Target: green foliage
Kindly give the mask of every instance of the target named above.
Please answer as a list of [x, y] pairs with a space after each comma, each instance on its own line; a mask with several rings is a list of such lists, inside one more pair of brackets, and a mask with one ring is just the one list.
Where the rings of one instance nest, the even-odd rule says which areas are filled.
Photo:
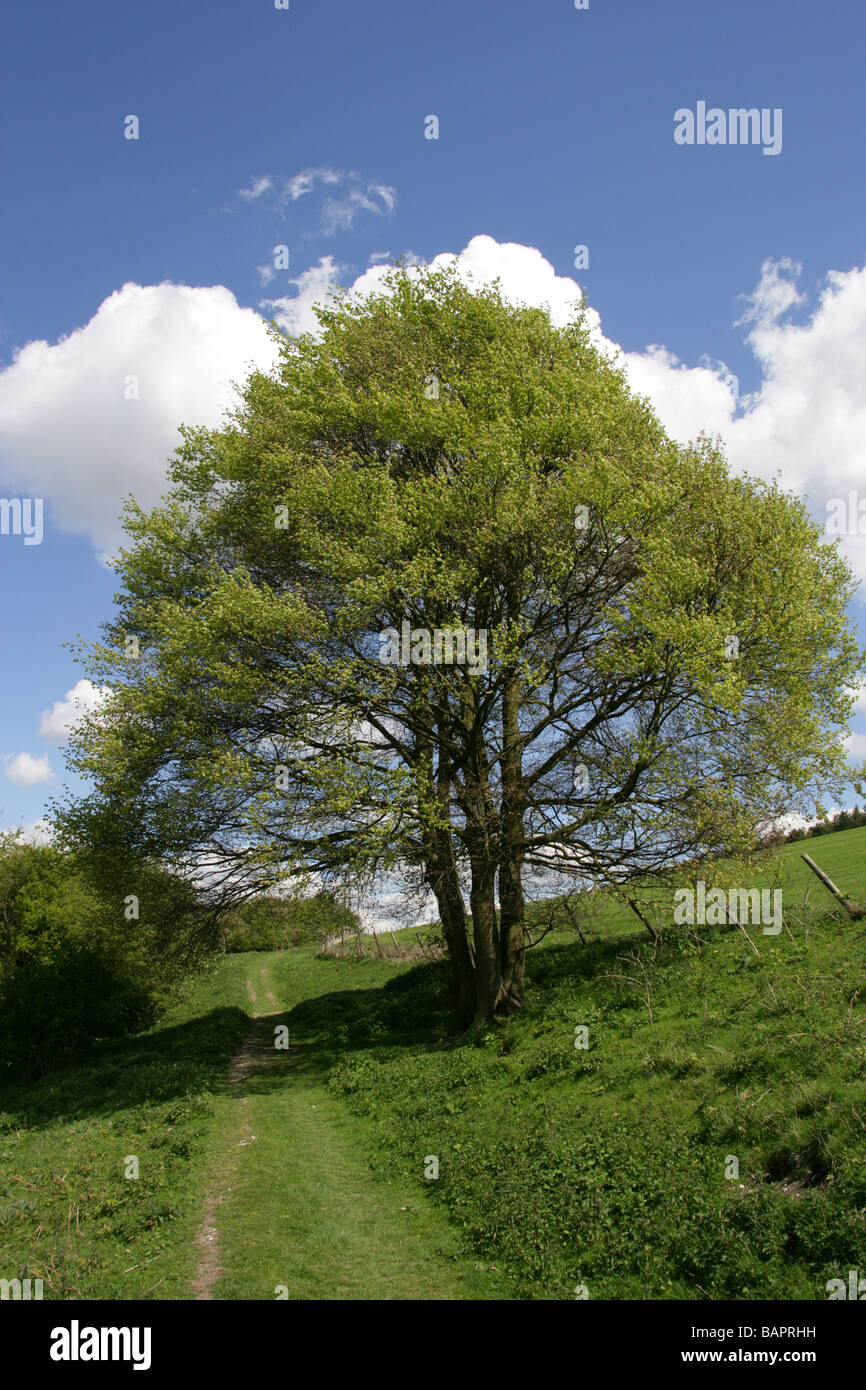
[[[402, 976], [416, 1015], [427, 1019], [427, 1046], [399, 1047], [392, 1019], [386, 1046], [375, 1047], [373, 1000], [366, 1002], [365, 1046], [355, 1039], [331, 1074], [331, 1086], [357, 1112], [375, 1121], [383, 1170], [394, 1163], [418, 1172], [423, 1154], [439, 1155], [441, 1179], [426, 1186], [462, 1229], [467, 1250], [496, 1264], [514, 1280], [518, 1298], [567, 1299], [585, 1282], [593, 1299], [826, 1299], [826, 1280], [866, 1265], [866, 1190], [862, 1154], [866, 1091], [863, 1066], [866, 1018], [857, 930], [836, 916], [795, 922], [777, 938], [756, 934], [757, 956], [736, 927], [668, 934], [659, 948], [629, 932], [627, 912], [618, 916], [601, 914], [597, 936], [584, 948], [553, 932], [527, 963], [527, 1003], [520, 1017], [494, 1024], [463, 1047], [437, 1047], [436, 981], [426, 966]], [[866, 897], [865, 828], [835, 846], [850, 891]], [[623, 953], [643, 959], [650, 983], [654, 1022], [650, 1023], [643, 990], [627, 983]], [[589, 1027], [589, 1048], [574, 1048], [576, 1024]], [[391, 1018], [386, 989], [377, 1004], [382, 1022]], [[724, 1174], [729, 1155], [739, 1158], [739, 1177]], [[800, 872], [794, 847], [784, 855], [785, 867]]]
[[353, 935], [358, 929], [358, 916], [328, 892], [322, 892], [310, 898], [286, 900], [264, 895], [253, 898], [226, 915], [222, 923], [222, 945], [225, 952], [266, 951], [282, 950], [313, 942], [321, 943], [328, 935]]
[[145, 1027], [153, 1021], [156, 1009], [153, 993], [130, 976], [128, 962], [103, 950], [72, 944], [60, 959], [26, 961], [17, 968], [6, 983], [0, 1003], [0, 1057], [25, 1075], [36, 1069], [44, 1071], [85, 1056], [96, 1038], [114, 1038]]
[[85, 1056], [97, 1039], [116, 1037], [149, 1025], [184, 971], [201, 959], [205, 947], [189, 886], [158, 867], [141, 866], [124, 888], [139, 899], [140, 917], [127, 919], [122, 892], [100, 892], [75, 858], [54, 845], [35, 846], [8, 832], [0, 841], [0, 1067], [10, 1065], [28, 1076]]

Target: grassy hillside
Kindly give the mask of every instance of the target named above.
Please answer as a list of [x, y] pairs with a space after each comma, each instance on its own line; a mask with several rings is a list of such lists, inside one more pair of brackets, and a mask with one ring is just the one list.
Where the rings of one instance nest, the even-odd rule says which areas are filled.
[[[195, 1175], [227, 1086], [228, 1063], [249, 1028], [240, 958], [229, 957], [196, 982], [187, 999], [149, 1033], [106, 1046], [86, 1065], [50, 1073], [43, 1080], [0, 1089], [0, 1271], [6, 1278], [42, 1277], [47, 1298], [98, 1298], [185, 1297], [188, 1289], [188, 1253], [198, 1217]], [[129, 1156], [139, 1158], [139, 1180], [125, 1178]]]
[[[459, 1240], [444, 1214], [425, 1205], [410, 1177], [375, 1169], [375, 1132], [327, 1089], [330, 1043], [309, 1049], [295, 1023], [291, 1005], [326, 994], [328, 1015], [338, 1019], [346, 1009], [373, 1007], [395, 970], [387, 961], [318, 961], [312, 949], [230, 954], [190, 985], [187, 999], [146, 1035], [105, 1046], [90, 1064], [53, 1073], [38, 1082], [0, 1090], [0, 1278], [43, 1279], [45, 1299], [187, 1299], [196, 1297], [202, 1262], [199, 1240], [209, 1192], [219, 1205], [220, 1249], [212, 1298], [272, 1299], [279, 1284], [303, 1299], [363, 1298], [476, 1299], [509, 1296], [505, 1282], [459, 1254]], [[241, 1100], [230, 1078], [252, 1030], [249, 1011], [263, 1009], [266, 1032], [274, 1020], [291, 1023], [291, 1047], [272, 1074], [253, 1075]], [[138, 1159], [138, 1177], [127, 1176], [132, 1156]]]
[[[529, 955], [527, 1004], [520, 1016], [489, 1028], [473, 1045], [447, 1046], [447, 993], [442, 965], [317, 959], [313, 949], [227, 957], [191, 985], [187, 999], [151, 1033], [106, 1047], [91, 1063], [0, 1094], [0, 1276], [43, 1277], [51, 1297], [191, 1297], [204, 1192], [231, 1140], [229, 1062], [250, 1027], [247, 981], [254, 969], [267, 969], [274, 1017], [290, 1027], [289, 1064], [253, 1085], [249, 1098], [256, 1140], [243, 1155], [223, 1217], [224, 1269], [214, 1297], [269, 1297], [281, 1271], [292, 1297], [572, 1298], [582, 1284], [592, 1299], [826, 1299], [826, 1280], [866, 1266], [866, 1034], [865, 923], [850, 923], [798, 858], [803, 845], [784, 852], [786, 929], [777, 937], [716, 927], [678, 928], [656, 948], [627, 908], [607, 903], [588, 944], [554, 933]], [[866, 828], [809, 841], [805, 848], [849, 894], [866, 900]], [[351, 1176], [351, 1206], [362, 1214], [352, 1227], [350, 1264], [332, 1272], [347, 1238], [335, 1202]], [[362, 1276], [385, 1247], [391, 1250], [389, 1283]], [[123, 1177], [129, 1155], [139, 1157], [139, 1180]], [[315, 1217], [314, 1196], [322, 1183], [331, 1191]]]

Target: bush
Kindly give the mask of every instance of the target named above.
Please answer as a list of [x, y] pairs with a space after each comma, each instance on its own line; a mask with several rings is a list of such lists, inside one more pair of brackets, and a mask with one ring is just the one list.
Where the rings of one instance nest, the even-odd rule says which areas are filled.
[[281, 950], [313, 942], [320, 942], [330, 934], [355, 934], [359, 928], [357, 915], [337, 901], [332, 893], [322, 892], [310, 898], [289, 900], [264, 895], [251, 899], [227, 915], [223, 923], [222, 949], [229, 953], [259, 950], [266, 951]]
[[[170, 987], [207, 949], [207, 921], [198, 910], [191, 885], [157, 865], [139, 865], [124, 878], [123, 888], [97, 888], [74, 857], [53, 845], [36, 846], [25, 843], [17, 833], [0, 834], [0, 985], [0, 1062], [31, 1074], [84, 1056], [93, 1042], [149, 1026], [169, 994]], [[140, 917], [130, 922], [124, 914], [124, 897], [131, 882], [139, 899]]]
[[122, 962], [109, 956], [104, 950], [78, 946], [68, 949], [62, 960], [50, 961], [30, 960], [18, 968], [7, 982], [3, 993], [0, 1020], [0, 1056], [26, 1077], [87, 1056], [95, 1040], [116, 1037], [147, 1027], [155, 1019], [156, 1005], [152, 992], [129, 977]]

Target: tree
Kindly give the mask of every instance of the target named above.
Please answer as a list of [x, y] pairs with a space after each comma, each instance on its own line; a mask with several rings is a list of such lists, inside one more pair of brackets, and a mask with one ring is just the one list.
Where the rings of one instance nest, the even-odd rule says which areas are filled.
[[137, 881], [147, 920], [130, 922], [118, 901], [98, 894], [73, 857], [52, 844], [30, 845], [19, 832], [4, 832], [0, 838], [0, 1062], [26, 1076], [87, 1054], [95, 1039], [123, 1034], [150, 1024], [177, 978], [201, 958], [200, 917], [189, 884], [159, 869], [139, 870]]
[[147, 515], [129, 504], [117, 618], [85, 660], [92, 678], [113, 691], [107, 706], [84, 723], [72, 746], [72, 766], [93, 779], [93, 793], [57, 811], [67, 841], [108, 858], [206, 865], [206, 894], [234, 903], [283, 879], [400, 872], [435, 894], [452, 966], [457, 1016], [462, 1026], [522, 1004], [527, 876], [551, 870], [618, 885], [707, 851], [716, 854], [754, 843], [756, 827], [842, 774], [841, 734], [862, 660], [844, 617], [852, 576], [796, 498], [758, 480], [730, 477], [719, 448], [703, 437], [686, 449], [669, 441], [646, 401], [630, 394], [621, 371], [594, 347], [582, 310], [561, 330], [541, 310], [507, 305], [497, 287], [469, 291], [454, 272], [394, 268], [382, 293], [363, 301], [345, 294], [320, 314], [321, 335], [280, 340], [280, 367], [270, 376], [252, 373], [235, 412], [220, 430], [184, 428], [164, 505]]
[[233, 912], [227, 914], [220, 924], [223, 950], [235, 952], [251, 950], [281, 950], [312, 943], [324, 943], [328, 936], [359, 932], [360, 924], [355, 914], [336, 900], [333, 894], [321, 892], [312, 896], [290, 900], [266, 895], [250, 898]]
[[0, 944], [0, 991], [7, 983], [22, 955], [26, 953], [32, 934], [27, 928], [29, 901], [35, 886], [44, 891], [56, 882], [55, 857], [49, 849], [34, 845], [24, 840], [20, 831], [0, 831]]

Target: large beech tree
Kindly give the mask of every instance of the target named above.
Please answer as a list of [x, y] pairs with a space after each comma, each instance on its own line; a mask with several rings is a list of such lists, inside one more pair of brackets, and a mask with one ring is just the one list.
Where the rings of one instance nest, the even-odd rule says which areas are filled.
[[[609, 882], [658, 871], [699, 852], [733, 850], [752, 841], [755, 826], [841, 775], [843, 734], [861, 659], [844, 617], [852, 576], [796, 499], [761, 481], [730, 477], [720, 450], [705, 438], [679, 448], [594, 344], [581, 312], [562, 330], [541, 310], [507, 305], [496, 287], [468, 290], [454, 272], [394, 268], [380, 294], [363, 300], [344, 295], [320, 314], [320, 334], [282, 341], [278, 370], [250, 375], [237, 410], [219, 430], [184, 428], [164, 504], [148, 515], [129, 505], [117, 617], [85, 659], [91, 678], [112, 689], [112, 699], [77, 734], [71, 760], [94, 790], [58, 813], [66, 838], [112, 862], [207, 863], [207, 891], [228, 901], [285, 878], [406, 870], [433, 890], [447, 941], [461, 1026], [519, 1006], [523, 993], [526, 876], [551, 865]], [[486, 661], [445, 661], [433, 638], [467, 631], [486, 640]], [[383, 662], [385, 630], [400, 633], [400, 660]]]

